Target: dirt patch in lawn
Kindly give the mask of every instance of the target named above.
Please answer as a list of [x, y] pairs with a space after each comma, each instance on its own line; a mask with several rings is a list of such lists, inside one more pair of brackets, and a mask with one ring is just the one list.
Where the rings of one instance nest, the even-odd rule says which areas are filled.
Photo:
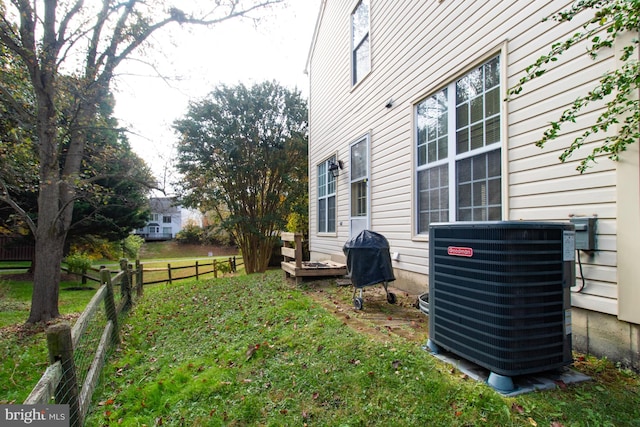
[[[396, 295], [396, 304], [389, 304], [383, 286], [377, 285], [363, 288], [363, 298], [364, 302], [362, 310], [356, 310], [352, 300], [354, 287], [350, 285], [338, 286], [335, 280], [322, 280], [324, 281], [303, 282], [302, 287], [306, 293], [318, 303], [346, 324], [357, 331], [383, 341], [394, 335], [419, 344], [425, 344], [428, 336], [428, 316], [419, 310], [417, 303], [417, 295], [412, 295], [391, 287], [387, 289]], [[295, 286], [293, 280], [288, 282]], [[359, 295], [358, 289], [355, 295]]]
[[18, 323], [0, 328], [0, 339], [4, 339], [9, 336], [14, 336], [17, 340], [18, 344], [34, 335], [39, 334], [44, 334], [48, 327], [58, 323], [65, 322], [72, 324], [79, 318], [80, 314], [78, 313], [73, 313], [71, 314], [65, 314], [58, 317], [47, 322], [39, 322], [34, 324], [26, 323]]

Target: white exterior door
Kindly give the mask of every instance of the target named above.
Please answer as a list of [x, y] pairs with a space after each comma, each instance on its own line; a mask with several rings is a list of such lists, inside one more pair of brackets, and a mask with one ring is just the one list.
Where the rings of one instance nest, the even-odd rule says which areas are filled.
[[370, 183], [369, 176], [369, 137], [365, 136], [350, 146], [350, 152], [350, 239], [356, 236], [363, 230], [370, 228], [369, 187]]

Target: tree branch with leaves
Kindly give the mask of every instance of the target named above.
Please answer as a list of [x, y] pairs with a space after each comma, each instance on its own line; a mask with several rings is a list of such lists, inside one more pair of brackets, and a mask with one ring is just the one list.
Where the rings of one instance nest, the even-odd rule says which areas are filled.
[[557, 13], [545, 19], [563, 23], [572, 21], [578, 14], [589, 13], [594, 14], [579, 30], [567, 39], [561, 42], [554, 43], [548, 53], [538, 58], [535, 63], [526, 68], [526, 75], [519, 80], [518, 84], [508, 90], [509, 100], [521, 93], [528, 82], [547, 73], [551, 63], [558, 61], [563, 53], [581, 43], [588, 43], [587, 54], [594, 60], [606, 49], [616, 48], [624, 36], [630, 39], [617, 54], [621, 65], [616, 69], [610, 70], [599, 79], [599, 83], [585, 95], [577, 98], [570, 107], [565, 110], [557, 121], [553, 121], [536, 145], [542, 148], [548, 142], [558, 137], [564, 125], [576, 122], [582, 111], [595, 102], [604, 102], [604, 106], [595, 122], [590, 126], [565, 149], [560, 157], [560, 162], [565, 162], [594, 135], [600, 132], [609, 132], [600, 145], [596, 146], [578, 165], [577, 170], [582, 174], [603, 155], [616, 162], [630, 144], [637, 143], [640, 138], [640, 102], [638, 94], [640, 89], [640, 69], [638, 32], [640, 28], [640, 0], [583, 0], [575, 2], [569, 9]]
[[307, 190], [307, 113], [306, 102], [297, 91], [291, 91], [274, 82], [265, 82], [248, 88], [241, 84], [235, 87], [219, 86], [203, 100], [191, 103], [185, 117], [175, 123], [174, 127], [179, 135], [177, 169], [183, 175], [179, 185], [183, 205], [200, 211], [215, 211], [223, 227], [233, 235], [242, 252], [246, 271], [250, 273], [265, 271], [280, 231], [284, 229], [290, 213]]

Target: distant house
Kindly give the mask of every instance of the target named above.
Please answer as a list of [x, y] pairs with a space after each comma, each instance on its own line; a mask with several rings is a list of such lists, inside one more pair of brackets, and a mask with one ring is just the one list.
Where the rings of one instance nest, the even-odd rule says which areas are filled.
[[182, 209], [178, 206], [174, 205], [175, 200], [170, 197], [165, 197], [161, 198], [149, 198], [150, 217], [149, 221], [145, 227], [135, 230], [134, 234], [141, 236], [147, 241], [153, 241], [172, 240], [182, 227]]
[[[343, 261], [343, 244], [365, 228], [381, 233], [389, 240], [397, 286], [410, 292], [425, 292], [429, 285], [429, 224], [437, 222], [513, 220], [567, 222], [576, 217], [596, 217], [594, 250], [579, 252], [581, 263], [571, 295], [572, 310], [566, 318], [573, 331], [574, 348], [640, 368], [640, 262], [640, 179], [638, 143], [631, 145], [618, 162], [602, 159], [582, 176], [574, 170], [587, 151], [579, 151], [565, 164], [557, 159], [565, 148], [590, 125], [598, 112], [595, 105], [565, 134], [542, 150], [534, 145], [552, 120], [557, 120], [576, 98], [591, 90], [605, 71], [615, 68], [621, 51], [619, 45], [591, 60], [581, 45], [563, 55], [550, 72], [532, 82], [512, 102], [506, 102], [507, 89], [517, 83], [529, 66], [552, 45], [577, 31], [592, 16], [578, 15], [569, 23], [543, 22], [543, 18], [570, 7], [573, 1], [508, 1], [322, 0], [307, 65], [310, 81], [309, 128], [310, 259]], [[597, 134], [588, 151], [606, 136]]]

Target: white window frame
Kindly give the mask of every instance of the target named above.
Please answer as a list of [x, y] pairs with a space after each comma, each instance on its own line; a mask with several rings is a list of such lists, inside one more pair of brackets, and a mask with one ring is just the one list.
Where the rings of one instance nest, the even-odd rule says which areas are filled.
[[[334, 235], [337, 230], [337, 179], [329, 172], [329, 167], [332, 162], [337, 164], [337, 155], [333, 155], [317, 165], [316, 169], [317, 177], [317, 220], [316, 225], [318, 234], [329, 234]], [[331, 210], [329, 206], [332, 198], [333, 200], [333, 218], [330, 218], [331, 214]], [[323, 204], [324, 200], [324, 211], [320, 211]], [[330, 230], [330, 225], [334, 226]]]
[[[359, 0], [352, 12], [350, 16], [351, 33], [351, 82], [353, 87], [363, 80], [365, 76], [369, 74], [371, 70], [371, 44], [370, 29], [371, 15], [370, 0]], [[363, 5], [368, 8], [366, 28], [362, 28], [365, 30], [361, 35], [356, 34], [356, 18], [358, 11]], [[365, 68], [361, 70], [358, 67], [358, 62], [357, 58], [358, 52], [365, 52], [359, 49], [362, 49], [365, 43], [368, 43], [368, 49], [366, 49], [367, 58], [364, 64]]]
[[[367, 134], [350, 143], [349, 158], [349, 201], [350, 237], [354, 237], [364, 229], [370, 229], [371, 215], [371, 193], [370, 170], [370, 135]], [[361, 166], [365, 171], [358, 171], [358, 168], [353, 158], [354, 152], [354, 147], [360, 144], [364, 144], [364, 160]], [[364, 189], [364, 197], [362, 197], [362, 189]]]
[[[500, 167], [500, 180], [498, 192], [500, 197], [499, 212], [499, 218], [492, 217], [485, 220], [502, 219], [505, 200], [501, 190], [504, 184], [502, 154], [502, 124], [505, 119], [503, 115], [502, 96], [504, 81], [501, 65], [497, 66], [496, 70], [499, 81], [497, 86], [498, 94], [498, 114], [487, 116], [486, 103], [483, 102], [482, 125], [486, 124], [491, 118], [498, 118], [498, 125], [491, 129], [498, 132], [498, 140], [486, 143], [486, 131], [482, 134], [484, 143], [481, 147], [471, 148], [464, 152], [457, 154], [457, 128], [456, 117], [457, 113], [456, 96], [456, 85], [466, 77], [488, 65], [497, 58], [500, 64], [504, 60], [502, 54], [497, 54], [477, 66], [461, 77], [456, 79], [420, 101], [414, 107], [414, 116], [415, 122], [414, 129], [415, 167], [415, 202], [414, 206], [415, 218], [415, 232], [417, 236], [428, 236], [428, 225], [433, 221], [426, 221], [426, 224], [421, 221], [421, 196], [420, 177], [421, 173], [437, 167], [447, 166], [448, 206], [444, 208], [449, 213], [445, 221], [452, 222], [457, 221], [459, 212], [458, 205], [459, 186], [457, 179], [457, 169], [459, 162], [498, 151], [499, 158], [496, 164]], [[424, 102], [440, 94], [446, 90], [447, 94], [446, 104], [447, 122], [447, 158], [439, 158], [437, 154], [435, 160], [421, 164], [420, 155], [425, 159], [429, 159], [428, 148], [424, 147], [427, 153], [422, 153], [418, 146], [420, 142], [418, 108]], [[483, 100], [490, 91], [482, 89]], [[493, 213], [495, 216], [495, 205], [487, 204], [487, 206], [494, 206]], [[473, 199], [473, 191], [470, 195]]]

